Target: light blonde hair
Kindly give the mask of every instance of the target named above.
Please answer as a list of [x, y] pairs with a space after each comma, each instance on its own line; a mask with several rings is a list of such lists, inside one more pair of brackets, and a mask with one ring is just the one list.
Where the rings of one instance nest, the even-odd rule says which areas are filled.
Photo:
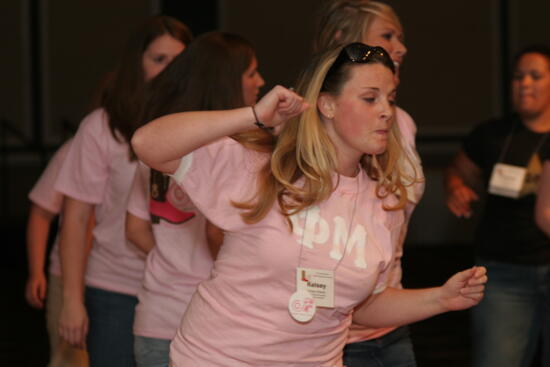
[[[365, 38], [369, 31], [375, 18], [380, 18], [392, 23], [402, 34], [403, 30], [402, 25], [396, 13], [391, 6], [379, 1], [367, 0], [326, 0], [318, 13], [318, 18], [316, 34], [313, 44], [315, 53], [354, 42], [361, 42]], [[398, 167], [403, 172], [411, 172], [413, 176], [404, 174], [401, 175], [405, 186], [409, 186], [424, 181], [420, 176], [420, 171], [412, 158], [407, 154], [403, 154]], [[395, 137], [400, 138], [398, 126], [394, 123], [395, 128], [392, 128]]]
[[364, 0], [326, 0], [319, 13], [316, 34], [313, 45], [315, 53], [353, 42], [361, 42], [369, 30], [375, 17], [379, 17], [388, 21], [395, 25], [402, 32], [402, 25], [397, 15], [391, 6], [378, 1]]
[[[289, 217], [306, 208], [326, 200], [334, 190], [338, 182], [334, 182], [338, 159], [336, 149], [326, 130], [316, 106], [321, 90], [325, 88], [325, 93], [338, 95], [351, 74], [351, 69], [358, 64], [350, 62], [341, 66], [339, 71], [333, 74], [330, 90], [326, 90], [326, 81], [327, 73], [341, 51], [342, 47], [319, 54], [298, 80], [296, 87], [297, 91], [311, 107], [301, 114], [286, 123], [275, 145], [270, 161], [259, 171], [256, 194], [250, 200], [243, 202], [232, 202], [235, 207], [245, 210], [241, 215], [246, 223], [255, 223], [264, 218], [277, 200], [281, 212], [291, 227]], [[387, 150], [383, 154], [366, 156], [362, 163], [362, 167], [371, 178], [377, 181], [377, 196], [382, 199], [394, 193], [399, 199], [396, 205], [384, 209], [392, 210], [403, 209], [407, 200], [407, 193], [403, 183], [405, 172], [401, 164], [406, 153], [400, 144], [401, 140], [397, 126], [393, 123], [390, 131]], [[383, 63], [374, 58], [371, 63]]]

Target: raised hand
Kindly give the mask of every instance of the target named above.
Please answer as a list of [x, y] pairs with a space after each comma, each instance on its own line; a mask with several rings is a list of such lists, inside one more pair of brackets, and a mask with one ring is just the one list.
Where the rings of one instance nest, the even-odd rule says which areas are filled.
[[254, 107], [259, 120], [265, 125], [270, 127], [274, 127], [283, 123], [289, 119], [298, 115], [307, 109], [310, 106], [304, 101], [302, 97], [295, 93], [295, 92], [281, 86], [275, 86], [272, 90], [265, 95]]

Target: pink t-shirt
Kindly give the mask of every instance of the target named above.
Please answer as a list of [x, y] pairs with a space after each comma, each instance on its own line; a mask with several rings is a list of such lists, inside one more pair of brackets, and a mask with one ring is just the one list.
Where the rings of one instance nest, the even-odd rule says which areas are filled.
[[147, 257], [143, 283], [138, 293], [139, 302], [136, 308], [133, 334], [148, 337], [172, 340], [180, 324], [181, 318], [198, 284], [209, 277], [213, 262], [206, 240], [205, 227], [206, 221], [203, 215], [199, 212], [179, 186], [171, 180], [166, 190], [161, 187], [163, 183], [154, 183], [156, 191], [162, 190], [161, 195], [167, 198], [163, 201], [156, 201], [154, 208], [150, 211], [151, 202], [150, 189], [150, 169], [143, 164], [138, 165], [128, 205], [128, 212], [146, 221], [151, 221], [150, 212], [157, 214], [159, 218], [152, 225], [156, 245]]
[[95, 226], [93, 230], [93, 243], [88, 260], [85, 279], [86, 285], [124, 294], [136, 295], [141, 282], [144, 268], [143, 254], [125, 238], [125, 217], [129, 192], [137, 163], [129, 160], [129, 149], [128, 144], [114, 139], [109, 128], [106, 114], [101, 108], [89, 114], [82, 122], [74, 139], [55, 185], [55, 189], [65, 195], [78, 200], [95, 205]]
[[[386, 272], [393, 258], [392, 237], [397, 235], [403, 221], [403, 211], [385, 212], [375, 194], [375, 184], [362, 172], [356, 178], [340, 177], [338, 187], [328, 200], [292, 217], [293, 231], [290, 230], [283, 216], [274, 207], [260, 223], [246, 225], [231, 201], [248, 200], [255, 191], [257, 171], [268, 157], [248, 150], [230, 138], [223, 138], [184, 157], [174, 177], [184, 188], [199, 209], [211, 222], [225, 231], [224, 243], [212, 270], [212, 278], [201, 283], [193, 297], [171, 346], [171, 361], [174, 366], [341, 366], [341, 359], [353, 308], [370, 295], [383, 290], [386, 285]], [[291, 319], [288, 309], [289, 299], [296, 289], [296, 269], [299, 265], [307, 268], [335, 270], [335, 308], [319, 308], [311, 321], [304, 324]]]
[[[28, 196], [31, 202], [47, 210], [52, 213], [57, 214], [61, 212], [63, 200], [63, 195], [54, 189], [54, 185], [59, 174], [61, 167], [70, 148], [71, 138], [60, 147], [51, 159], [39, 179], [34, 186]], [[53, 247], [50, 256], [49, 273], [57, 276], [61, 276], [61, 269], [59, 255], [59, 247], [58, 243], [59, 237], [59, 232], [55, 239]], [[60, 217], [59, 223], [62, 222]]]
[[[425, 184], [423, 172], [420, 159], [416, 150], [415, 138], [416, 134], [416, 126], [413, 120], [408, 113], [398, 107], [396, 110], [396, 121], [399, 127], [401, 133], [403, 145], [412, 160], [412, 165], [405, 165], [408, 173], [412, 175], [412, 170], [416, 171], [417, 178], [423, 180], [407, 187], [409, 203], [407, 207], [409, 217], [423, 195]], [[388, 278], [388, 286], [395, 288], [402, 288], [401, 281], [402, 277], [401, 260], [403, 253], [403, 248], [405, 237], [407, 223], [404, 223], [403, 233], [394, 244], [395, 248], [395, 260], [392, 265], [391, 275]], [[353, 343], [378, 338], [394, 330], [396, 327], [374, 329], [365, 327], [361, 325], [351, 324], [347, 343]]]

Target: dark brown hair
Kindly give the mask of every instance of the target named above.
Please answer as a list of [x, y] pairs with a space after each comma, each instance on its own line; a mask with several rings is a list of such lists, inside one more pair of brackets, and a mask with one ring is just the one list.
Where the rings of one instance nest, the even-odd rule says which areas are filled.
[[[242, 76], [252, 62], [255, 55], [254, 49], [250, 42], [238, 35], [224, 32], [214, 31], [202, 35], [196, 38], [186, 50], [176, 57], [150, 84], [146, 94], [145, 106], [141, 119], [142, 125], [163, 115], [179, 112], [205, 110], [223, 110], [237, 108], [245, 106], [242, 85]], [[234, 135], [232, 137], [248, 148], [259, 151], [271, 151], [274, 143], [273, 136], [259, 129]]]
[[535, 45], [530, 45], [522, 49], [517, 53], [515, 55], [513, 61], [513, 68], [512, 72], [514, 72], [520, 60], [524, 55], [533, 53], [538, 54], [546, 58], [550, 67], [550, 46], [543, 44], [533, 44]]
[[209, 32], [200, 36], [182, 53], [175, 58], [172, 63], [163, 70], [151, 84], [147, 92], [146, 105], [142, 120], [146, 122], [169, 113], [199, 110], [221, 110], [241, 107], [245, 105], [242, 87], [242, 76], [253, 60], [255, 53], [251, 44], [241, 36], [222, 32]]
[[150, 18], [134, 32], [123, 51], [117, 67], [108, 75], [100, 92], [98, 105], [105, 110], [109, 118], [109, 126], [115, 140], [129, 142], [133, 133], [140, 125], [140, 118], [146, 84], [142, 60], [144, 52], [151, 43], [160, 36], [167, 34], [180, 41], [185, 45], [189, 44], [192, 39], [192, 33], [186, 25], [174, 18], [166, 16], [155, 16]]

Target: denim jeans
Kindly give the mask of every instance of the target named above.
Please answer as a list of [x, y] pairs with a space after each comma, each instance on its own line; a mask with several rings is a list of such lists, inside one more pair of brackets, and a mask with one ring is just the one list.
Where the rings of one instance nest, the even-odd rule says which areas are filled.
[[171, 340], [147, 337], [135, 335], [134, 350], [136, 361], [138, 367], [169, 367], [169, 356]]
[[416, 367], [416, 365], [412, 343], [409, 334], [408, 327], [404, 326], [397, 329], [379, 338], [365, 341], [348, 344], [344, 349], [344, 356], [343, 360], [346, 367]]
[[133, 325], [135, 307], [138, 301], [137, 297], [86, 286], [85, 301], [89, 319], [89, 330], [87, 339], [90, 367], [135, 367], [135, 363], [133, 351], [134, 346]]
[[478, 260], [478, 264], [486, 267], [488, 271], [488, 280], [484, 298], [480, 304], [472, 309], [473, 353], [473, 367], [530, 367], [540, 337], [543, 333], [543, 366], [550, 367], [550, 265], [539, 266], [529, 265], [520, 265]]

